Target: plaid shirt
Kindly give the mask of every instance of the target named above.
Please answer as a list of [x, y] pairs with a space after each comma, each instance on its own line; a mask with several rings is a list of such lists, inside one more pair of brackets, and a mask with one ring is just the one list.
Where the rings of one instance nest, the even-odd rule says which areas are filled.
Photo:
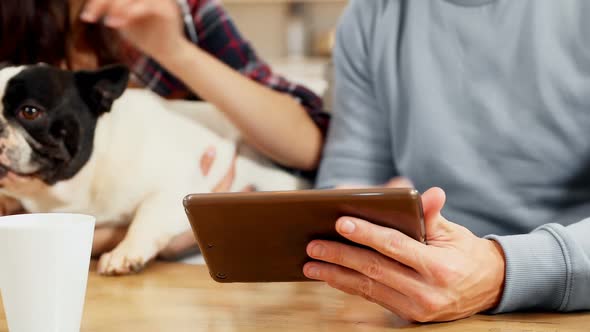
[[[321, 99], [307, 88], [292, 83], [273, 73], [268, 65], [261, 60], [247, 41], [242, 38], [227, 13], [220, 4], [218, 0], [177, 0], [182, 11], [185, 33], [192, 42], [213, 56], [244, 75], [276, 91], [289, 94], [298, 100], [321, 130], [325, 133], [329, 120], [329, 116], [323, 112], [323, 104]], [[130, 47], [126, 47], [125, 58], [137, 82], [164, 97], [202, 100], [181, 82], [151, 58]]]

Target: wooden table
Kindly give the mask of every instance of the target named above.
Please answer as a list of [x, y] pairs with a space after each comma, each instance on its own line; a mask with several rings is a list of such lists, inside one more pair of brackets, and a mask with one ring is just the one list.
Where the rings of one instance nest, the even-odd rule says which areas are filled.
[[[590, 314], [523, 314], [492, 316], [478, 316], [452, 323], [421, 325], [412, 325], [399, 319], [377, 306], [360, 299], [337, 292], [320, 283], [276, 284], [217, 284], [210, 279], [206, 267], [178, 264], [156, 263], [137, 276], [113, 278], [100, 277], [91, 271], [89, 282], [82, 328], [83, 332], [101, 332], [204, 331], [277, 331], [281, 332], [298, 331], [393, 331], [407, 328], [418, 331], [547, 332], [566, 331], [590, 331]], [[0, 331], [6, 331], [6, 323], [0, 310]]]

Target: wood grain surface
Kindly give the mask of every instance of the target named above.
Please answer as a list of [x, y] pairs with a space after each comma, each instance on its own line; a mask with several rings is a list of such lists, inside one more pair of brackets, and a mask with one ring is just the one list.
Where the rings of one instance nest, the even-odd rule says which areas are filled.
[[[82, 327], [83, 332], [104, 332], [207, 331], [276, 331], [283, 332], [298, 331], [394, 331], [398, 330], [425, 331], [535, 332], [580, 331], [590, 331], [590, 314], [585, 313], [569, 314], [519, 314], [492, 316], [481, 315], [452, 323], [417, 325], [410, 324], [397, 318], [380, 307], [358, 298], [342, 294], [320, 283], [262, 284], [219, 284], [212, 281], [205, 266], [199, 266], [169, 263], [155, 263], [139, 275], [127, 277], [102, 277], [95, 274], [93, 265], [89, 280]], [[7, 331], [4, 315], [0, 310], [0, 331]]]

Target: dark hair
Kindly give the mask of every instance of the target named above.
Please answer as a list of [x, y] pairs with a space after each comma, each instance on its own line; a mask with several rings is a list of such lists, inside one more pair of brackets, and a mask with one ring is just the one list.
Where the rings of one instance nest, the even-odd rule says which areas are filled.
[[[101, 25], [93, 24], [87, 24], [78, 19], [73, 30], [70, 22], [70, 8], [68, 0], [0, 0], [0, 62], [8, 62], [15, 65], [30, 64], [42, 62], [57, 66], [65, 61], [69, 67], [68, 48], [72, 45], [80, 46], [97, 55], [99, 65], [105, 65], [118, 62], [118, 49], [114, 32]], [[75, 29], [76, 35], [71, 34]]]

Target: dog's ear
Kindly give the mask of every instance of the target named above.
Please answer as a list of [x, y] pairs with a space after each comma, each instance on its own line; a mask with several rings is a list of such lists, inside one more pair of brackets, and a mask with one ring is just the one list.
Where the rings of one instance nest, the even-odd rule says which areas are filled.
[[129, 78], [129, 70], [124, 65], [111, 65], [102, 68], [96, 71], [78, 71], [74, 73], [76, 84], [81, 96], [94, 112], [99, 115], [110, 110], [114, 101], [122, 95], [127, 86]]

